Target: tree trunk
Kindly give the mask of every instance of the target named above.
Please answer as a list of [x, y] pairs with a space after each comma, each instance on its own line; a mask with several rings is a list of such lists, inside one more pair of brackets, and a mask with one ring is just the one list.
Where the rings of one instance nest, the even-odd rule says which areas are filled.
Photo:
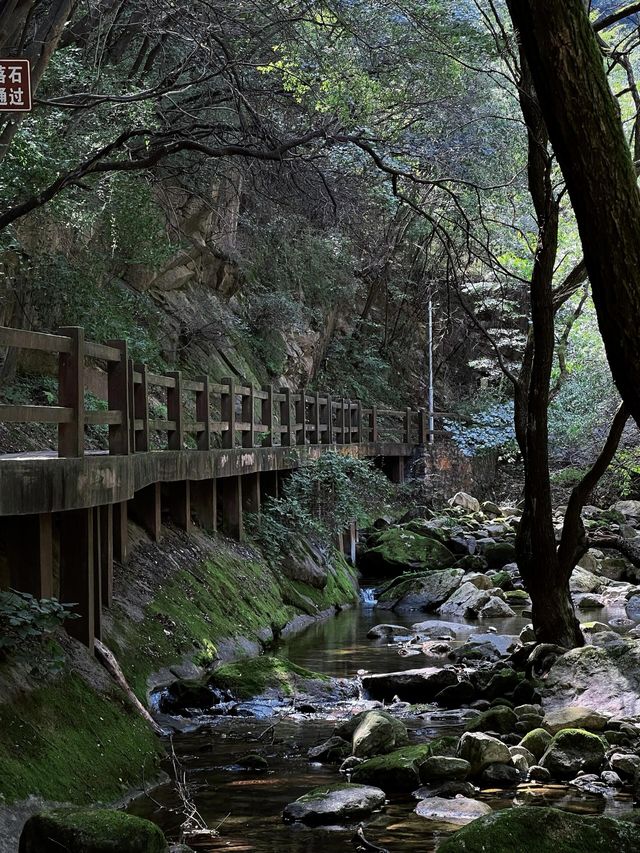
[[614, 380], [636, 423], [640, 424], [640, 223], [640, 199], [634, 166], [621, 122], [618, 107], [609, 87], [599, 47], [582, 0], [508, 0], [509, 11], [516, 27], [533, 77], [540, 105], [556, 155], [564, 175], [578, 224], [600, 329]]

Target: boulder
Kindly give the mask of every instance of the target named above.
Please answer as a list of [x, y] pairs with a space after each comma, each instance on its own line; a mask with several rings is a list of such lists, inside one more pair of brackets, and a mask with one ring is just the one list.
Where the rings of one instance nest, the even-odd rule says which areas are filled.
[[640, 848], [640, 829], [632, 823], [601, 816], [587, 816], [545, 807], [523, 806], [494, 812], [471, 823], [443, 841], [438, 848], [438, 853], [518, 853], [527, 851], [538, 853], [629, 853], [636, 853]]
[[550, 669], [543, 688], [543, 706], [547, 714], [571, 706], [581, 706], [609, 716], [625, 716], [634, 717], [640, 715], [640, 640], [621, 640], [617, 643], [597, 647], [590, 645], [573, 649], [559, 657]]
[[614, 771], [622, 777], [631, 780], [640, 774], [640, 758], [637, 754], [631, 753], [615, 753], [609, 757], [609, 764], [612, 771]]
[[168, 846], [162, 831], [154, 823], [116, 810], [80, 808], [57, 808], [34, 815], [26, 822], [20, 838], [19, 853], [59, 853], [64, 850], [70, 853], [137, 853], [166, 853]]
[[420, 569], [441, 569], [455, 564], [455, 557], [439, 540], [417, 532], [404, 526], [394, 526], [372, 534], [360, 560], [362, 568], [368, 572], [385, 573], [399, 572], [408, 567]]
[[514, 731], [518, 718], [514, 711], [508, 707], [504, 706], [496, 706], [483, 713], [469, 724], [467, 725], [466, 730], [470, 732], [494, 732], [500, 734], [506, 734]]
[[518, 768], [514, 764], [510, 765], [497, 763], [486, 766], [480, 777], [479, 783], [482, 788], [512, 788], [517, 786], [521, 780], [521, 774]]
[[431, 756], [431, 750], [429, 745], [405, 747], [383, 756], [379, 756], [365, 761], [354, 768], [351, 779], [358, 783], [378, 786], [387, 792], [410, 791], [416, 788], [420, 783], [420, 766]]
[[599, 573], [605, 577], [615, 581], [621, 581], [627, 578], [628, 568], [627, 562], [621, 558], [606, 558], [599, 562]]
[[573, 598], [578, 609], [585, 610], [601, 609], [601, 608], [605, 607], [606, 602], [602, 596], [592, 593], [585, 593], [581, 594], [576, 594]]
[[469, 762], [472, 776], [480, 774], [484, 768], [491, 764], [501, 763], [510, 765], [511, 757], [508, 747], [498, 739], [487, 734], [466, 732], [461, 738], [457, 750], [457, 756]]
[[569, 588], [572, 593], [599, 593], [603, 588], [603, 583], [600, 577], [578, 566], [572, 572], [569, 583]]
[[309, 749], [307, 754], [310, 761], [325, 763], [339, 763], [344, 759], [351, 754], [351, 744], [346, 740], [338, 736], [333, 736], [324, 742], [316, 746]]
[[353, 733], [352, 744], [352, 752], [356, 757], [367, 758], [390, 752], [407, 743], [407, 729], [403, 723], [385, 711], [374, 710], [365, 714]]
[[362, 686], [370, 698], [385, 701], [391, 701], [397, 695], [401, 700], [413, 703], [422, 703], [432, 701], [436, 695], [444, 688], [457, 683], [458, 679], [456, 673], [450, 669], [441, 669], [432, 667], [413, 669], [389, 673], [366, 675], [361, 678]]
[[465, 780], [469, 774], [471, 769], [469, 763], [463, 759], [451, 756], [431, 756], [420, 766], [420, 779], [425, 783]]
[[544, 726], [552, 735], [563, 729], [572, 728], [585, 729], [591, 731], [603, 731], [606, 725], [608, 717], [594, 710], [577, 705], [558, 708], [556, 710], [548, 712], [545, 717]]
[[468, 680], [464, 679], [445, 688], [435, 695], [434, 701], [443, 706], [449, 708], [457, 708], [472, 701], [476, 693], [475, 686]]
[[389, 624], [380, 624], [371, 628], [366, 635], [368, 639], [390, 639], [396, 636], [406, 636], [409, 630], [404, 626]]
[[612, 511], [620, 513], [626, 517], [635, 518], [640, 518], [640, 501], [636, 500], [621, 500], [614, 504], [611, 508]]
[[449, 505], [461, 507], [470, 513], [479, 512], [481, 508], [480, 503], [476, 498], [462, 491], [458, 491], [449, 501]]
[[452, 593], [460, 586], [465, 572], [461, 569], [449, 569], [431, 572], [415, 579], [393, 605], [393, 610], [399, 612], [415, 610], [431, 611], [447, 600]]
[[480, 590], [474, 585], [468, 582], [464, 582], [458, 588], [438, 609], [439, 614], [445, 616], [452, 616], [458, 618], [476, 619], [482, 606], [488, 602], [491, 597], [488, 591]]
[[472, 633], [475, 629], [471, 626], [466, 625], [453, 622], [441, 621], [436, 619], [415, 623], [411, 626], [411, 630], [425, 637], [438, 638], [450, 638], [459, 639]]
[[464, 825], [493, 812], [491, 807], [479, 801], [460, 796], [452, 798], [434, 797], [420, 801], [415, 809], [416, 814], [427, 820], [441, 823], [457, 825]]
[[490, 569], [501, 569], [508, 564], [513, 563], [516, 559], [516, 552], [515, 547], [511, 542], [501, 541], [497, 542], [493, 541], [488, 541], [482, 545], [481, 552], [486, 559]]
[[519, 746], [525, 749], [534, 756], [537, 761], [542, 757], [552, 740], [552, 736], [544, 728], [537, 728], [528, 732], [521, 740]]
[[385, 799], [385, 792], [375, 787], [355, 784], [338, 784], [318, 787], [286, 806], [283, 812], [284, 822], [301, 822], [312, 825], [325, 824], [357, 820], [370, 814], [384, 805]]
[[488, 618], [505, 618], [514, 617], [516, 614], [508, 604], [503, 600], [495, 596], [491, 596], [487, 602], [481, 607], [478, 613], [479, 618], [483, 619]]
[[494, 585], [491, 578], [489, 578], [486, 574], [478, 572], [470, 572], [465, 574], [465, 582], [471, 583], [479, 589], [482, 590], [488, 590], [492, 589]]
[[553, 737], [540, 761], [540, 765], [548, 769], [554, 778], [563, 779], [573, 779], [579, 772], [590, 773], [598, 773], [601, 769], [604, 762], [605, 752], [603, 742], [598, 736], [579, 729], [563, 729]]

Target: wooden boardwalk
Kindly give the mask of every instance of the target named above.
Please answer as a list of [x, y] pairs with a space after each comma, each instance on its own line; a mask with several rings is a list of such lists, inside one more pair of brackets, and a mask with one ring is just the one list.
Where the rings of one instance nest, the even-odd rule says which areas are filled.
[[[58, 361], [58, 398], [56, 406], [0, 405], [0, 423], [54, 424], [57, 449], [0, 454], [0, 542], [5, 568], [0, 583], [44, 598], [56, 594], [61, 601], [76, 602], [79, 618], [68, 623], [68, 630], [91, 647], [100, 630], [102, 608], [111, 605], [114, 559], [127, 562], [129, 518], [142, 525], [156, 542], [160, 537], [163, 517], [188, 531], [195, 524], [242, 540], [244, 512], [259, 512], [264, 496], [278, 495], [283, 478], [293, 469], [332, 449], [375, 460], [394, 481], [403, 481], [406, 462], [423, 445], [443, 431], [428, 433], [429, 415], [425, 410], [383, 410], [323, 392], [265, 386], [258, 389], [234, 376], [217, 383], [204, 376], [190, 378], [175, 370], [161, 375], [130, 359], [126, 341], [113, 341], [106, 345], [86, 341], [82, 327], [68, 327], [53, 335], [0, 327], [0, 346], [36, 350]], [[98, 427], [104, 435], [104, 450], [85, 450], [87, 427]]]

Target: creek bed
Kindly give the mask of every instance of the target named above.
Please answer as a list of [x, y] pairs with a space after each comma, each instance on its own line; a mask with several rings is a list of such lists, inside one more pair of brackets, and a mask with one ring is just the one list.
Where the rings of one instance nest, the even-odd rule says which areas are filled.
[[[195, 732], [173, 735], [174, 750], [194, 791], [194, 801], [209, 827], [219, 827], [219, 838], [202, 843], [197, 850], [236, 853], [336, 853], [356, 849], [351, 841], [355, 827], [309, 827], [281, 822], [284, 806], [319, 785], [343, 781], [335, 766], [309, 763], [306, 750], [331, 736], [334, 721], [314, 715], [292, 713], [285, 717], [210, 717], [202, 720], [204, 727]], [[397, 646], [367, 639], [366, 634], [374, 624], [389, 623], [410, 626], [431, 617], [414, 612], [401, 615], [362, 606], [316, 624], [281, 645], [277, 653], [296, 664], [332, 676], [352, 678], [361, 670], [378, 673], [429, 665], [422, 656], [400, 656]], [[384, 811], [365, 821], [367, 839], [396, 853], [430, 853], [450, 827], [432, 824], [412, 813], [417, 801], [407, 794], [391, 798]], [[622, 794], [606, 799], [577, 791], [565, 785], [520, 786], [515, 799], [516, 804], [550, 805], [582, 813], [615, 815], [631, 809], [631, 797]], [[183, 817], [173, 784], [167, 784], [153, 790], [151, 797], [141, 796], [131, 804], [129, 811], [157, 822], [171, 839], [177, 839]], [[404, 720], [410, 729], [419, 728], [421, 739], [459, 732], [450, 722], [440, 721], [436, 719]], [[529, 619], [519, 616], [510, 619], [490, 620], [474, 624], [474, 634], [486, 632], [491, 626], [500, 634], [517, 634]], [[261, 771], [239, 768], [234, 762], [248, 753], [258, 753], [268, 760], [269, 770]], [[503, 791], [484, 791], [477, 797], [496, 809], [508, 807], [515, 801]], [[598, 611], [597, 618], [605, 621], [620, 614], [614, 611]], [[594, 618], [594, 614], [584, 613], [585, 622]]]

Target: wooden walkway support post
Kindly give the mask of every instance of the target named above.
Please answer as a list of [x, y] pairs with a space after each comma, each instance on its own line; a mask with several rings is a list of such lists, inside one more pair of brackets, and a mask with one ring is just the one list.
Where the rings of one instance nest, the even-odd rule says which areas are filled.
[[305, 445], [306, 443], [307, 424], [306, 411], [306, 389], [302, 388], [299, 392], [295, 408], [295, 419], [296, 423], [295, 432], [295, 444], [300, 445]]
[[241, 542], [244, 537], [243, 509], [242, 504], [242, 476], [231, 476], [222, 479], [222, 529], [224, 534]]
[[111, 340], [108, 345], [120, 351], [120, 360], [116, 362], [109, 362], [107, 375], [108, 387], [108, 409], [120, 412], [121, 419], [119, 424], [109, 425], [109, 454], [114, 455], [128, 455], [130, 451], [130, 413], [129, 409], [130, 391], [129, 386], [130, 376], [129, 369], [128, 346], [126, 341]]
[[424, 408], [420, 408], [418, 414], [418, 443], [425, 446], [428, 442], [428, 419], [426, 410]]
[[249, 425], [249, 429], [242, 434], [242, 446], [249, 448], [254, 447], [255, 425], [255, 393], [253, 385], [249, 384], [249, 393], [242, 396], [242, 419], [244, 423]]
[[136, 452], [146, 452], [150, 450], [149, 416], [148, 395], [148, 373], [146, 364], [140, 363], [134, 364], [134, 371], [140, 375], [140, 382], [133, 382], [133, 397], [134, 401], [133, 414], [135, 442], [134, 445]]
[[114, 530], [114, 518], [113, 505], [104, 505], [97, 508], [99, 514], [100, 526], [101, 572], [102, 590], [101, 588], [102, 605], [107, 608], [112, 607], [113, 593]]
[[408, 406], [405, 411], [404, 422], [404, 430], [403, 428], [404, 437], [403, 439], [405, 443], [410, 444], [411, 428], [411, 417], [412, 413], [410, 408]]
[[203, 384], [203, 391], [196, 391], [195, 402], [195, 407], [196, 421], [202, 425], [196, 433], [196, 441], [198, 450], [207, 451], [211, 450], [211, 426], [210, 403], [210, 381], [208, 375], [203, 375], [197, 380]]
[[378, 442], [378, 415], [376, 403], [372, 405], [370, 420], [370, 440], [373, 444]]
[[174, 386], [167, 388], [167, 419], [174, 422], [174, 427], [168, 431], [168, 450], [182, 450], [184, 446], [184, 430], [182, 396], [182, 384], [181, 371], [168, 372], [167, 377], [174, 379]]
[[161, 483], [153, 483], [136, 492], [134, 496], [129, 502], [128, 511], [132, 518], [144, 528], [154, 541], [159, 541], [161, 537]]
[[266, 435], [262, 438], [262, 446], [271, 447], [274, 445], [274, 414], [273, 385], [265, 385], [262, 389], [266, 396], [262, 401], [261, 406], [261, 422], [266, 431]]
[[75, 604], [74, 612], [78, 615], [77, 619], [67, 620], [65, 626], [68, 633], [80, 641], [92, 651], [94, 643], [95, 628], [94, 579], [94, 509], [81, 509], [59, 513], [60, 575], [60, 602]]
[[321, 441], [325, 444], [334, 444], [333, 415], [333, 401], [331, 395], [327, 393], [325, 396], [324, 415], [324, 424], [326, 428], [322, 433]]
[[26, 592], [38, 598], [50, 598], [54, 595], [53, 580], [53, 551], [52, 516], [49, 512], [44, 514], [7, 517], [2, 520], [1, 533], [0, 537], [4, 543], [9, 570], [9, 583], [12, 588], [22, 592]]
[[282, 429], [281, 436], [281, 446], [290, 446], [296, 441], [292, 441], [291, 416], [291, 389], [283, 387], [280, 392], [285, 397], [280, 403], [280, 421]]
[[191, 481], [190, 488], [191, 508], [199, 525], [206, 531], [213, 532], [217, 530], [217, 479], [204, 479], [206, 480]]
[[85, 348], [84, 333], [83, 327], [65, 327], [60, 329], [60, 334], [71, 338], [71, 351], [59, 353], [58, 374], [59, 406], [72, 409], [72, 417], [69, 422], [58, 424], [58, 456], [63, 457], [79, 457], [84, 455], [84, 427], [85, 423], [84, 392], [85, 381], [84, 376]]

